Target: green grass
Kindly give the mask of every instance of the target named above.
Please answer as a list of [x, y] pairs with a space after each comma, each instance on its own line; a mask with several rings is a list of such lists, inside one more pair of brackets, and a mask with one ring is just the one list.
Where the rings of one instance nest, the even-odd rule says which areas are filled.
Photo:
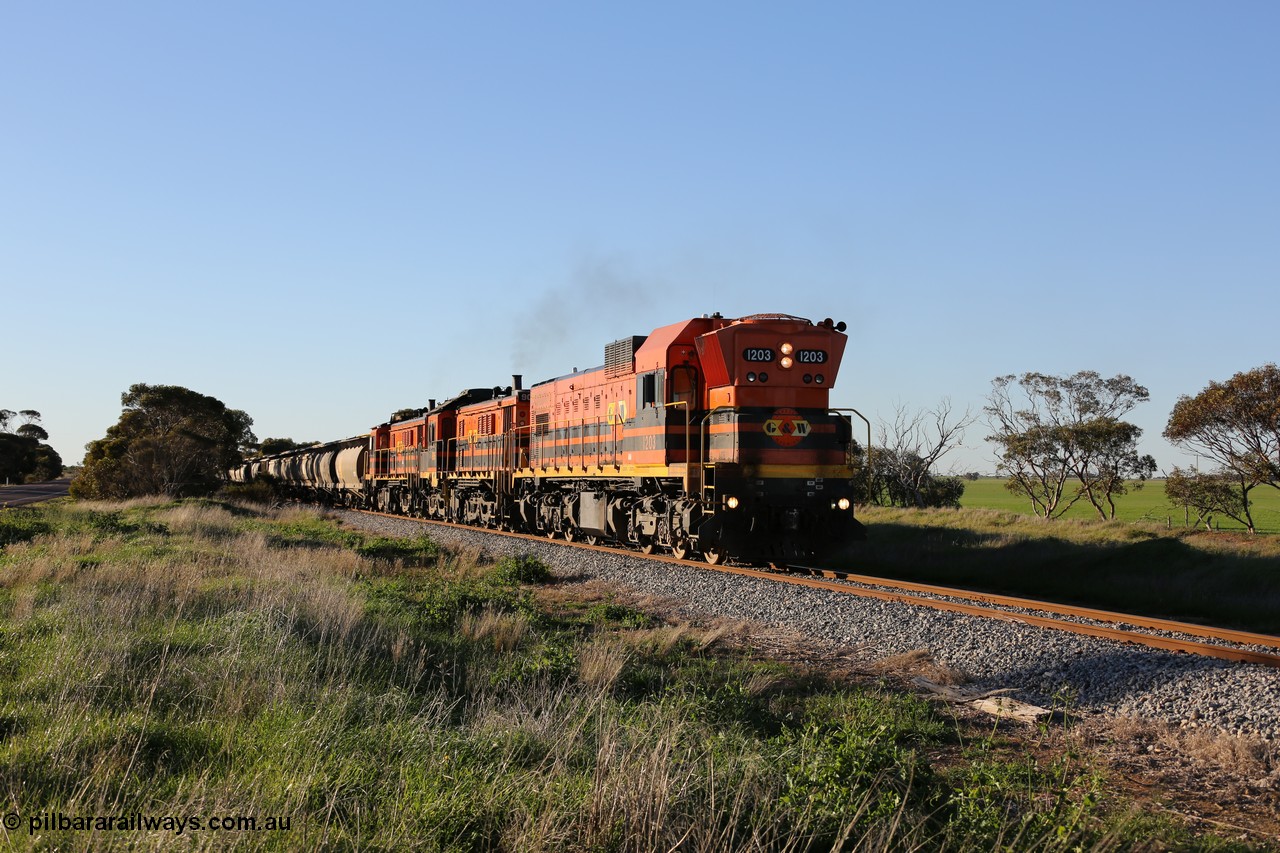
[[1280, 635], [1280, 536], [1170, 528], [1164, 523], [1070, 519], [1045, 520], [1028, 514], [988, 509], [924, 510], [866, 507], [859, 514], [869, 535], [834, 565], [857, 572], [1070, 603], [1157, 617], [1171, 618]]
[[[992, 732], [977, 739], [920, 699], [875, 685], [855, 686], [717, 648], [715, 633], [658, 623], [640, 611], [607, 603], [554, 603], [535, 594], [550, 579], [544, 566], [526, 557], [482, 564], [450, 553], [428, 540], [374, 540], [308, 512], [255, 512], [227, 504], [156, 501], [116, 505], [56, 505], [17, 519], [0, 513], [0, 528], [18, 531], [0, 551], [0, 812], [21, 818], [0, 831], [5, 847], [21, 850], [99, 848], [533, 850], [1112, 850], [1148, 840], [1151, 823], [1124, 817], [1128, 805], [1109, 796], [1101, 773], [1069, 749], [1039, 760]], [[196, 819], [239, 815], [288, 827], [230, 834], [205, 828], [84, 831], [28, 822], [50, 814], [76, 818], [139, 815]], [[1161, 825], [1156, 846], [1183, 849], [1251, 849]]]
[[[1130, 484], [1129, 493], [1117, 498], [1117, 520], [1131, 522], [1143, 521], [1183, 528], [1196, 520], [1194, 512], [1188, 517], [1183, 507], [1170, 504], [1165, 495], [1163, 480], [1154, 480], [1139, 484]], [[980, 508], [1019, 513], [1034, 514], [1029, 499], [1006, 490], [1004, 479], [986, 477], [966, 482], [960, 505], [964, 508]], [[1266, 486], [1259, 486], [1252, 491], [1252, 513], [1259, 533], [1280, 534], [1280, 490]], [[1062, 516], [1067, 519], [1099, 519], [1098, 513], [1086, 499], [1081, 499]], [[1215, 525], [1222, 530], [1244, 530], [1243, 525], [1227, 517], [1215, 516]]]

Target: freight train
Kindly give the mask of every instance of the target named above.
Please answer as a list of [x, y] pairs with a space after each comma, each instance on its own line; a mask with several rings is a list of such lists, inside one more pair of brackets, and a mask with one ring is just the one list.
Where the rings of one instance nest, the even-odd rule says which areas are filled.
[[508, 387], [472, 388], [421, 408], [402, 411], [364, 435], [253, 460], [228, 473], [234, 482], [269, 474], [288, 496], [332, 505], [366, 509], [677, 555], [773, 564], [829, 556], [866, 535], [854, 512], [854, 456], [858, 451], [848, 410], [831, 410], [829, 400], [846, 345], [845, 323], [815, 322], [785, 314], [763, 314], [731, 319], [716, 314], [687, 320], [606, 344], [603, 365], [525, 386], [517, 374]]

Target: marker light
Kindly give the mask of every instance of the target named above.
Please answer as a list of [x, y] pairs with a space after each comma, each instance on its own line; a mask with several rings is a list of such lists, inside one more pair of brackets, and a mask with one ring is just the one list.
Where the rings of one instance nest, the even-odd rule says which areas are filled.
[[816, 375], [815, 380], [818, 384], [822, 384], [825, 382], [825, 378], [823, 374], [820, 373]]
[[837, 505], [840, 510], [848, 510], [850, 506], [850, 502], [848, 498], [842, 498], [837, 501]]
[[756, 374], [753, 372], [748, 372], [746, 376], [747, 382], [751, 383], [755, 382], [757, 378]]
[[793, 346], [788, 342], [782, 344], [780, 348], [781, 352], [784, 356], [789, 355], [793, 352]]
[[784, 369], [790, 369], [793, 365], [793, 359], [788, 356], [784, 356], [780, 361], [780, 367]]
[[735, 496], [731, 496], [726, 499], [726, 504], [729, 509], [736, 509], [739, 505], [739, 499]]

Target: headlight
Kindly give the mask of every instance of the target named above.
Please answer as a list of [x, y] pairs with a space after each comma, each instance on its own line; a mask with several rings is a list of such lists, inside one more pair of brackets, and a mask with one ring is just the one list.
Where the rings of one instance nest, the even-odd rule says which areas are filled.
[[850, 500], [847, 498], [840, 498], [837, 502], [837, 507], [841, 510], [848, 510], [850, 507]]
[[790, 355], [793, 351], [793, 347], [791, 343], [787, 342], [782, 344], [780, 348], [782, 355]]
[[726, 504], [729, 509], [736, 509], [739, 505], [739, 499], [735, 496], [731, 496], [726, 499]]
[[793, 359], [788, 356], [784, 356], [780, 361], [780, 367], [784, 369], [790, 369], [793, 365]]

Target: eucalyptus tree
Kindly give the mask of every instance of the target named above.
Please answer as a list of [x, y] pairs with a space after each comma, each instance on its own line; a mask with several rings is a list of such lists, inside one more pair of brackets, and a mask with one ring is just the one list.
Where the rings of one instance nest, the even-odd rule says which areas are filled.
[[1006, 489], [1029, 498], [1034, 512], [1045, 518], [1059, 517], [1078, 501], [1087, 500], [1103, 519], [1115, 517], [1115, 497], [1126, 493], [1130, 483], [1136, 479], [1138, 487], [1156, 471], [1156, 461], [1136, 448], [1142, 429], [1121, 419], [1137, 405], [1149, 399], [1149, 391], [1125, 374], [1106, 379], [1095, 371], [1081, 371], [1063, 378], [1034, 372], [995, 378], [985, 411], [992, 433], [986, 438], [999, 449], [998, 471], [1007, 478]]
[[[0, 409], [0, 482], [37, 482], [56, 478], [62, 473], [62, 458], [47, 442], [49, 434], [39, 423], [41, 416], [39, 411], [28, 409], [16, 413], [7, 409]], [[24, 422], [11, 431], [9, 427], [14, 418], [20, 416]]]
[[74, 497], [121, 498], [147, 494], [178, 496], [208, 494], [219, 486], [227, 470], [241, 461], [243, 452], [255, 445], [251, 419], [245, 412], [228, 408], [221, 401], [180, 386], [136, 384], [121, 396], [124, 409], [118, 423], [108, 428], [106, 436], [89, 443], [83, 469], [70, 488]]
[[[1280, 369], [1272, 363], [1239, 373], [1224, 382], [1213, 381], [1194, 397], [1183, 395], [1175, 404], [1163, 434], [1174, 445], [1216, 463], [1216, 470], [1208, 473], [1175, 469], [1176, 482], [1192, 481], [1179, 493], [1185, 504], [1202, 511], [1216, 511], [1238, 519], [1252, 532], [1256, 529], [1250, 510], [1250, 492], [1260, 484], [1280, 488]], [[1235, 493], [1228, 501], [1222, 495], [1222, 483], [1231, 483]]]

